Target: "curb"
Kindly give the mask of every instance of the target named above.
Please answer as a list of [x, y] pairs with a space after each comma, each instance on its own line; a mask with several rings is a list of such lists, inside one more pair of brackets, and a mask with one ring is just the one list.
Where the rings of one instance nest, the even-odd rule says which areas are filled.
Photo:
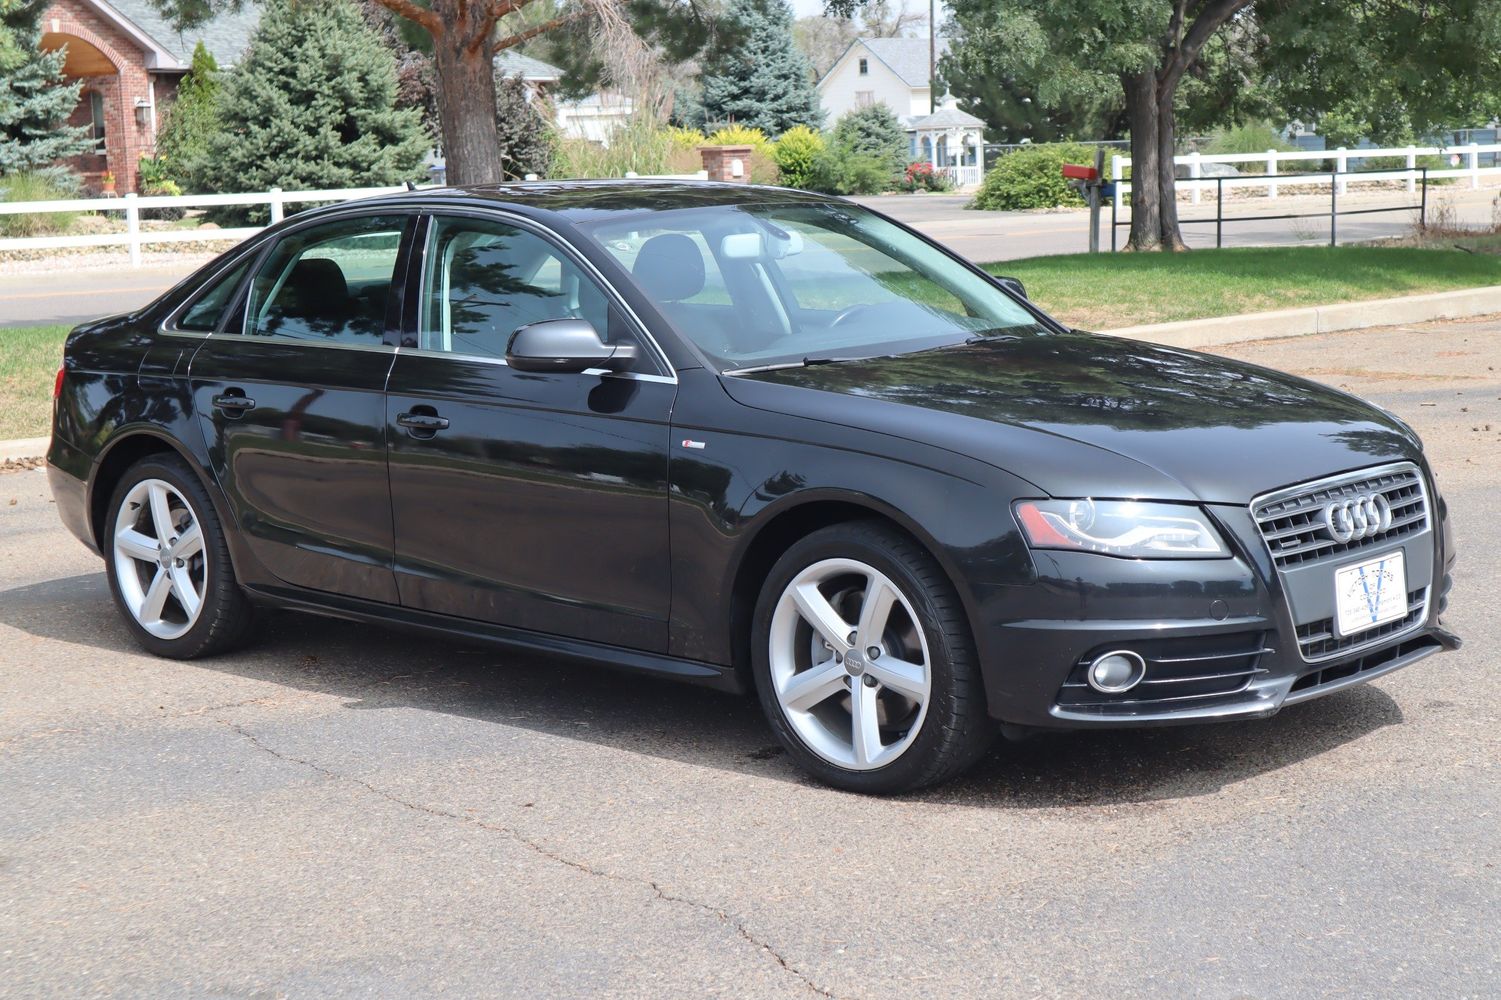
[[1501, 313], [1501, 285], [1434, 293], [1327, 305], [1106, 330], [1098, 333], [1189, 349], [1199, 349], [1227, 344], [1478, 316]]
[[50, 441], [47, 437], [0, 441], [0, 465], [9, 462], [19, 462], [43, 458], [47, 453]]

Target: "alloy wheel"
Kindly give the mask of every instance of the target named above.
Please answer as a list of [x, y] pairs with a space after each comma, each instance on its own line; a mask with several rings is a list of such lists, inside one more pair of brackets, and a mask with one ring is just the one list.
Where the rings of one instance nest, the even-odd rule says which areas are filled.
[[113, 541], [114, 572], [124, 604], [138, 624], [150, 634], [165, 641], [181, 637], [196, 624], [204, 605], [208, 565], [202, 529], [197, 516], [182, 492], [168, 482], [155, 478], [143, 480], [128, 490], [116, 513]]
[[919, 733], [930, 700], [932, 677], [927, 642], [910, 601], [888, 577], [862, 561], [841, 558], [821, 560], [803, 569], [786, 585], [774, 611], [769, 632], [769, 661], [772, 686], [784, 716], [799, 738], [816, 754], [835, 765], [852, 770], [874, 770], [889, 765], [905, 752]]

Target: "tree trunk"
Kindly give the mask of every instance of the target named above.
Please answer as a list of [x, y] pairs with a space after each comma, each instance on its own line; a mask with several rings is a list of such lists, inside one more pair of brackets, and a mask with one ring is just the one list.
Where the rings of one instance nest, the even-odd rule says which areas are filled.
[[1159, 161], [1160, 147], [1160, 107], [1157, 97], [1157, 81], [1155, 72], [1149, 71], [1123, 76], [1122, 80], [1126, 98], [1126, 108], [1131, 140], [1131, 224], [1128, 249], [1140, 251], [1161, 249], [1160, 236], [1162, 229], [1162, 205]]
[[436, 0], [432, 9], [442, 17], [444, 29], [433, 39], [437, 83], [436, 94], [448, 183], [453, 186], [499, 183], [505, 179], [497, 131], [494, 68], [491, 48], [494, 23], [486, 4], [456, 0]]
[[1159, 236], [1161, 250], [1179, 251], [1188, 249], [1182, 239], [1177, 213], [1175, 157], [1176, 153], [1175, 117], [1173, 106], [1176, 84], [1159, 84], [1157, 90], [1158, 158], [1156, 182], [1159, 202]]

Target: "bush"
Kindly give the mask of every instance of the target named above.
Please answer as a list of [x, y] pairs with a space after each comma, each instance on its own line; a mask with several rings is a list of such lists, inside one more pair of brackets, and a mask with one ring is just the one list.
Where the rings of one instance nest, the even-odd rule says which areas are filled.
[[704, 145], [749, 145], [755, 151], [768, 156], [772, 155], [772, 143], [768, 136], [759, 129], [732, 124], [718, 128], [705, 139]]
[[[79, 196], [81, 185], [76, 177], [64, 169], [53, 167], [14, 173], [0, 179], [0, 201], [8, 203], [71, 199]], [[24, 238], [67, 232], [78, 213], [38, 213], [0, 216], [0, 236]]]
[[954, 186], [954, 179], [942, 169], [935, 170], [930, 161], [919, 160], [909, 163], [897, 185], [899, 189], [909, 193], [924, 192], [941, 192], [951, 190]]
[[886, 160], [869, 154], [851, 153], [830, 145], [817, 156], [808, 186], [811, 190], [838, 195], [860, 195], [877, 194], [889, 189], [893, 182], [893, 174]]
[[970, 207], [987, 210], [1016, 210], [1084, 205], [1083, 199], [1062, 176], [1061, 169], [1065, 163], [1093, 163], [1092, 147], [1074, 143], [1054, 143], [1024, 146], [1001, 156], [987, 173]]
[[849, 112], [839, 118], [834, 127], [831, 145], [850, 155], [873, 157], [885, 165], [890, 176], [902, 170], [908, 159], [910, 140], [895, 114], [882, 102]]
[[665, 130], [665, 134], [675, 148], [692, 151], [696, 151], [699, 147], [706, 144], [707, 139], [704, 133], [696, 128], [669, 125]]
[[[1282, 152], [1292, 152], [1298, 149], [1265, 123], [1251, 123], [1227, 128], [1223, 127], [1212, 131], [1202, 152], [1208, 155], [1249, 154], [1264, 153], [1272, 149]], [[1234, 164], [1239, 172], [1248, 174], [1265, 173], [1265, 160]], [[1320, 165], [1317, 161], [1299, 161], [1296, 171], [1317, 171]]]
[[781, 136], [775, 145], [774, 157], [784, 185], [796, 188], [806, 188], [812, 182], [818, 158], [827, 146], [821, 133], [804, 125], [799, 125], [790, 129]]
[[504, 173], [507, 180], [521, 180], [529, 173], [544, 177], [550, 172], [556, 153], [556, 135], [528, 97], [522, 78], [516, 77], [496, 79], [496, 126]]
[[[139, 193], [144, 196], [180, 196], [183, 192], [181, 186], [173, 180], [165, 156], [144, 157], [139, 160], [137, 185]], [[143, 208], [140, 213], [142, 219], [172, 221], [183, 219], [187, 210], [181, 207]]]

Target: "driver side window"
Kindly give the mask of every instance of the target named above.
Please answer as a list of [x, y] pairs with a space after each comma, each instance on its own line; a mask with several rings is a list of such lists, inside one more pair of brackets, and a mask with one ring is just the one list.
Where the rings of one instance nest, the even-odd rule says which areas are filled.
[[469, 219], [436, 217], [430, 225], [419, 346], [424, 349], [487, 358], [504, 359], [510, 339], [518, 327], [546, 320], [574, 318], [587, 320], [606, 341], [620, 338], [624, 326], [612, 322], [612, 311], [603, 290], [556, 247], [531, 232], [497, 222]]

